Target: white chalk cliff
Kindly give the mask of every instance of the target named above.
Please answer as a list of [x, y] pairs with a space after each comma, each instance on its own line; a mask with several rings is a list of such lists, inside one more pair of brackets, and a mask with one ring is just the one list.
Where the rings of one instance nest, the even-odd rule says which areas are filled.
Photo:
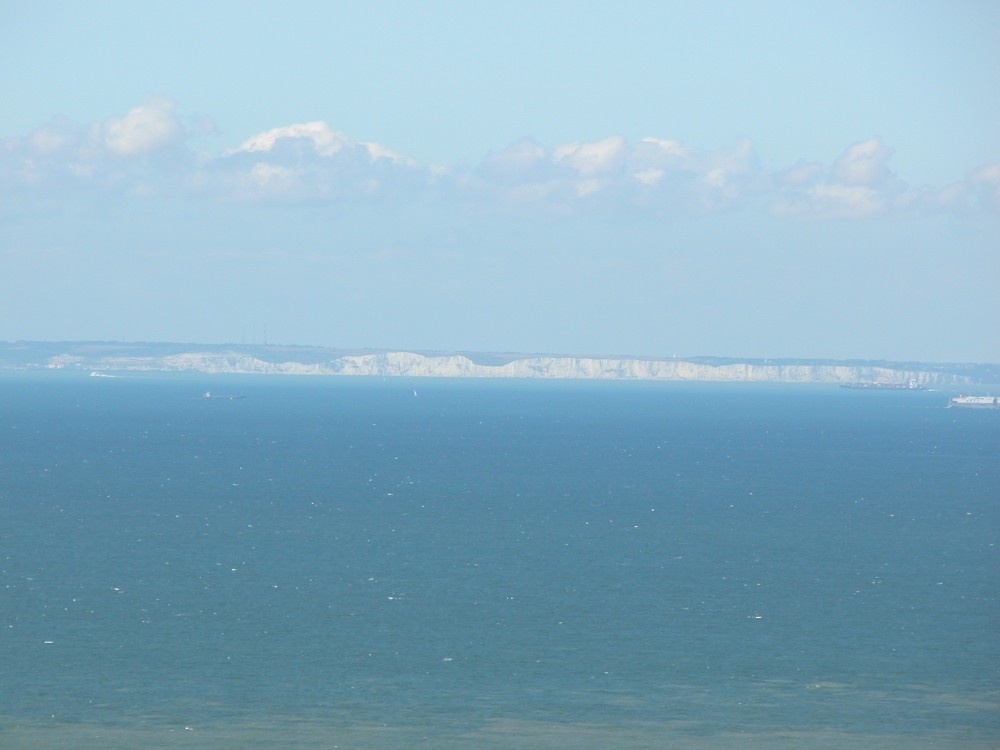
[[733, 362], [711, 363], [681, 359], [655, 359], [587, 357], [529, 356], [514, 358], [502, 364], [480, 364], [461, 354], [429, 355], [407, 352], [349, 354], [321, 363], [275, 362], [238, 352], [192, 352], [159, 357], [111, 356], [86, 362], [63, 358], [49, 366], [84, 366], [96, 370], [188, 371], [192, 372], [365, 376], [517, 378], [694, 381], [850, 383], [860, 382], [893, 383], [912, 381], [922, 386], [962, 384], [968, 380], [960, 376], [939, 372], [883, 366], [828, 363], [812, 364], [782, 364]]

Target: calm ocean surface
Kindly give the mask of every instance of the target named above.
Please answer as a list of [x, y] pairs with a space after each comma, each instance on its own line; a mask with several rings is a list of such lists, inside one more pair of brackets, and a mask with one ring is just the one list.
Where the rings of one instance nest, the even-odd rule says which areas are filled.
[[[0, 376], [0, 748], [48, 748], [445, 748], [997, 748], [1000, 736], [1000, 414], [944, 408], [948, 393], [856, 391], [812, 386], [208, 377], [93, 378], [64, 372]], [[205, 389], [242, 399], [203, 399]]]

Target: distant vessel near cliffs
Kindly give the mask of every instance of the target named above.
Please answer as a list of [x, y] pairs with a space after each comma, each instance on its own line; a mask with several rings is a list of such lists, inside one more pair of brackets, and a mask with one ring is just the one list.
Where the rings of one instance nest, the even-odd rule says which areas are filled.
[[948, 407], [985, 408], [1000, 409], [1000, 397], [990, 396], [968, 396], [960, 395], [949, 400]]
[[884, 382], [870, 381], [843, 383], [842, 387], [851, 389], [908, 390], [927, 390], [924, 386], [920, 385], [914, 377], [905, 382]]

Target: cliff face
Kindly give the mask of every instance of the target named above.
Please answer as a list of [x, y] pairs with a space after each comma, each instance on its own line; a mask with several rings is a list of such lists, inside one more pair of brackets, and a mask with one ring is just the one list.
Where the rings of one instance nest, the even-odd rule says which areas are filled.
[[914, 381], [919, 385], [950, 385], [968, 382], [967, 378], [917, 370], [908, 370], [869, 366], [839, 365], [765, 365], [742, 363], [712, 365], [684, 360], [644, 360], [625, 358], [527, 357], [501, 365], [478, 365], [462, 355], [431, 357], [401, 352], [385, 354], [347, 356], [331, 362], [331, 369], [338, 374], [361, 375], [403, 375], [407, 376], [593, 379], [782, 382], [850, 383], [857, 382], [892, 383]]
[[275, 362], [236, 352], [222, 353], [195, 352], [158, 357], [129, 357], [109, 356], [87, 361], [83, 358], [53, 358], [48, 366], [70, 366], [100, 370], [188, 371], [212, 373], [302, 374], [360, 376], [457, 377], [705, 381], [832, 383], [898, 383], [912, 381], [923, 386], [965, 385], [972, 381], [967, 377], [945, 372], [850, 364], [759, 364], [732, 362], [712, 364], [680, 359], [660, 360], [620, 358], [556, 357], [541, 356], [517, 358], [502, 364], [479, 364], [462, 355], [427, 356], [408, 352], [394, 352], [344, 355], [323, 363]]

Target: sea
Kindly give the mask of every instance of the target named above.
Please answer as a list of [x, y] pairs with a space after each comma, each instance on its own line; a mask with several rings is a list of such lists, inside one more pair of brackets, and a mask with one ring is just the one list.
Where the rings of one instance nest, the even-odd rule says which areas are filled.
[[1000, 412], [946, 408], [949, 392], [859, 390], [820, 385], [175, 375], [90, 377], [88, 373], [23, 371], [0, 374], [0, 746], [5, 750], [175, 748], [627, 750], [670, 748], [978, 749], [1000, 747]]

